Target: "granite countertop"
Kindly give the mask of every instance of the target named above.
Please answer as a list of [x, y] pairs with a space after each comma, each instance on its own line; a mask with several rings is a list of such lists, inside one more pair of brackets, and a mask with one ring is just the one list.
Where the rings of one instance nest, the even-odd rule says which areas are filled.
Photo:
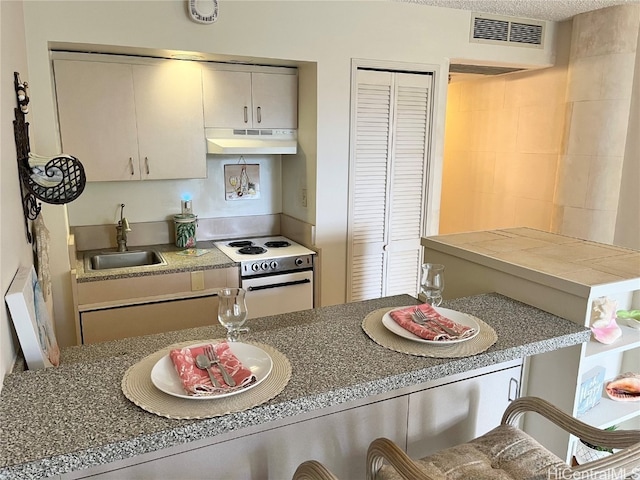
[[172, 244], [167, 244], [129, 247], [131, 251], [140, 250], [157, 250], [166, 261], [166, 265], [156, 265], [140, 267], [110, 269], [100, 270], [85, 270], [84, 255], [106, 252], [115, 252], [116, 248], [78, 251], [76, 255], [76, 281], [80, 283], [85, 282], [153, 275], [186, 272], [197, 270], [232, 267], [239, 266], [239, 263], [234, 262], [215, 246], [213, 241], [202, 241], [197, 243], [196, 248], [206, 250], [205, 254], [198, 256], [190, 256], [181, 254], [184, 250]]
[[[569, 321], [497, 294], [482, 294], [443, 302], [443, 306], [472, 314], [492, 326], [498, 335], [498, 341], [482, 354], [464, 358], [448, 359], [413, 356], [389, 350], [373, 342], [361, 328], [362, 320], [371, 312], [384, 307], [396, 307], [420, 303], [415, 298], [404, 295], [320, 308], [248, 321], [251, 331], [243, 339], [273, 346], [288, 357], [293, 369], [292, 377], [283, 391], [271, 401], [246, 411], [203, 420], [178, 420], [157, 416], [139, 408], [125, 398], [121, 390], [121, 381], [126, 370], [147, 355], [178, 342], [224, 337], [224, 330], [218, 325], [63, 349], [61, 366], [54, 368], [13, 373], [6, 376], [0, 399], [0, 478], [40, 478], [83, 469], [297, 415], [421, 384], [428, 381], [589, 341], [591, 331]], [[351, 375], [337, 375], [349, 370]]]

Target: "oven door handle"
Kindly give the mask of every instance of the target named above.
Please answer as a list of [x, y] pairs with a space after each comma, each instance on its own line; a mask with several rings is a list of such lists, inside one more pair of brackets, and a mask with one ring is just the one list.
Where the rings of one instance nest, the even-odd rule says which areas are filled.
[[303, 284], [311, 283], [311, 279], [305, 279], [301, 280], [294, 281], [272, 284], [256, 286], [250, 286], [246, 289], [249, 291], [255, 291], [268, 289], [275, 288], [284, 287]]

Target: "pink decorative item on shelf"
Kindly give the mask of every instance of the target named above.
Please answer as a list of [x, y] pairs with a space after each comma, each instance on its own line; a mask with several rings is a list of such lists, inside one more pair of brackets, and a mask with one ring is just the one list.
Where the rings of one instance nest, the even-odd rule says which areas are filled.
[[616, 309], [617, 305], [616, 301], [606, 297], [600, 297], [593, 300], [591, 315], [591, 330], [595, 339], [604, 344], [610, 344], [617, 340], [623, 334], [616, 321]]

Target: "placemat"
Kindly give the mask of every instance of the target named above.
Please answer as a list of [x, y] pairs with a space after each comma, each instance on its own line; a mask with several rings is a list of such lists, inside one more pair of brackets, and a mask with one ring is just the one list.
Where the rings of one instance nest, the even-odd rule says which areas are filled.
[[420, 356], [439, 358], [457, 358], [475, 355], [483, 352], [497, 341], [497, 335], [494, 329], [476, 317], [472, 318], [481, 326], [478, 334], [467, 341], [450, 344], [436, 345], [417, 342], [401, 337], [388, 330], [382, 323], [382, 318], [385, 313], [402, 307], [382, 308], [368, 314], [363, 321], [362, 327], [365, 332], [373, 341], [386, 348], [402, 353]]
[[150, 413], [174, 419], [200, 419], [209, 418], [246, 410], [266, 402], [281, 393], [289, 381], [292, 369], [289, 361], [282, 353], [270, 346], [254, 342], [246, 342], [261, 348], [271, 356], [273, 364], [270, 374], [258, 385], [240, 394], [216, 399], [204, 400], [192, 400], [175, 397], [165, 393], [156, 388], [151, 379], [151, 370], [157, 362], [172, 349], [202, 343], [220, 341], [218, 340], [201, 340], [184, 342], [171, 345], [142, 359], [126, 371], [121, 384], [123, 393], [131, 402]]

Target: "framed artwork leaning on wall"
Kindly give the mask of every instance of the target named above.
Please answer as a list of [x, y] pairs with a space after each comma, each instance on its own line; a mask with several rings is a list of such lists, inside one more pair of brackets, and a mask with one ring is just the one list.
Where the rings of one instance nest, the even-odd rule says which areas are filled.
[[5, 300], [9, 310], [24, 356], [28, 369], [35, 370], [59, 365], [60, 353], [51, 317], [50, 317], [34, 267], [30, 266], [19, 268], [5, 296]]

